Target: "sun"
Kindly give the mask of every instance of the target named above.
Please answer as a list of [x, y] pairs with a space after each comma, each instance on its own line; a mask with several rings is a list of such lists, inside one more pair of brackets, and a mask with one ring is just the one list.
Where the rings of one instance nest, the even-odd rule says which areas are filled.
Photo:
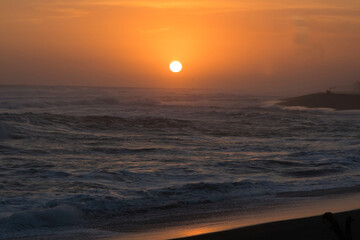
[[182, 69], [182, 64], [178, 61], [174, 61], [172, 62], [171, 62], [169, 67], [172, 72], [177, 73], [181, 71]]

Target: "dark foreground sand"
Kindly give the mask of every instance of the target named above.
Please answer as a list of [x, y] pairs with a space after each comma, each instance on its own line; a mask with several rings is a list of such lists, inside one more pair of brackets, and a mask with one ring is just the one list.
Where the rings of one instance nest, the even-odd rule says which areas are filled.
[[[330, 226], [329, 222], [323, 219], [322, 216], [313, 216], [315, 217], [310, 217], [288, 220], [268, 223], [224, 231], [183, 238], [177, 238], [184, 240], [301, 240], [334, 240], [338, 239], [333, 231], [330, 230], [329, 226]], [[345, 218], [350, 215], [351, 215], [354, 220], [352, 224], [352, 240], [360, 240], [360, 210], [355, 210], [353, 211], [343, 212], [334, 214], [341, 228], [345, 231]]]
[[[315, 216], [311, 217], [301, 218], [267, 223], [238, 228], [230, 230], [221, 231], [183, 238], [176, 238], [176, 240], [338, 240], [334, 232], [329, 229], [330, 225], [328, 221], [326, 221], [320, 216]], [[163, 234], [156, 233], [154, 234], [145, 234], [137, 236], [124, 235], [123, 237], [119, 236], [105, 238], [101, 238], [75, 235], [50, 235], [18, 238], [6, 239], [9, 240], [61, 240], [59, 239], [80, 240], [88, 239], [109, 240], [160, 240], [169, 239], [170, 232]], [[344, 231], [345, 229], [345, 218], [350, 215], [354, 220], [352, 224], [352, 240], [360, 240], [360, 209], [356, 210], [333, 214]]]
[[332, 108], [338, 110], [349, 110], [360, 109], [360, 94], [349, 94], [327, 93], [317, 93], [291, 98], [283, 99], [282, 102], [278, 103], [279, 105], [288, 106], [299, 106], [311, 108]]

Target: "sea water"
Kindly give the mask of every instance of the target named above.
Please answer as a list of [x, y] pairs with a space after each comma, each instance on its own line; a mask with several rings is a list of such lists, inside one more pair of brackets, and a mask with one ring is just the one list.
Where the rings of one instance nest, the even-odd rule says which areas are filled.
[[201, 216], [255, 208], [270, 204], [280, 204], [300, 198], [314, 198], [360, 191], [360, 113], [355, 111], [335, 111], [319, 109], [291, 108], [280, 107], [268, 103], [278, 100], [282, 96], [254, 96], [195, 89], [90, 88], [84, 87], [33, 87], [5, 86], [0, 88], [0, 239], [35, 236], [43, 234], [79, 234], [83, 231], [93, 236], [111, 232], [139, 231], [155, 222], [169, 223], [188, 218], [195, 220]]

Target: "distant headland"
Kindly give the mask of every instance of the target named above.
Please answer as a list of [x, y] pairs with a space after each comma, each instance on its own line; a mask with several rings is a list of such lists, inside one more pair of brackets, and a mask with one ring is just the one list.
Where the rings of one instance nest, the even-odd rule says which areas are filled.
[[292, 98], [282, 99], [279, 105], [286, 106], [300, 106], [310, 108], [331, 108], [337, 110], [351, 110], [360, 109], [360, 94], [356, 93], [357, 94], [351, 93], [352, 94], [344, 93], [334, 93], [330, 91], [327, 91], [323, 93], [318, 93], [310, 94]]

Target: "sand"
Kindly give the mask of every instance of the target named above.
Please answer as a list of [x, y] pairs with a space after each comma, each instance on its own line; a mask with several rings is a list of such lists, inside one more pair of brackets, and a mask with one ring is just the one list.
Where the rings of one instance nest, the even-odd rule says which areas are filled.
[[[229, 230], [210, 233], [188, 237], [172, 239], [170, 240], [337, 240], [336, 234], [329, 228], [330, 224], [320, 215], [318, 216], [308, 217], [267, 223], [243, 227]], [[344, 231], [345, 229], [345, 220], [347, 216], [351, 216], [354, 220], [352, 224], [352, 240], [360, 240], [360, 209], [337, 213], [333, 214]], [[57, 235], [22, 238], [15, 238], [10, 240], [36, 240], [55, 239], [70, 239], [77, 240], [84, 239], [83, 237], [75, 236], [69, 237], [65, 235], [61, 238]], [[106, 240], [141, 239], [152, 240], [165, 239], [155, 235], [153, 236], [144, 234], [141, 238], [123, 237], [97, 238], [96, 239]], [[88, 240], [93, 238], [84, 238]]]
[[241, 211], [223, 212], [219, 215], [209, 215], [204, 218], [189, 220], [173, 219], [167, 223], [162, 221], [154, 220], [154, 224], [145, 228], [146, 224], [140, 229], [130, 232], [125, 232], [119, 229], [118, 233], [111, 237], [96, 238], [103, 240], [142, 240], [146, 239], [153, 240], [179, 239], [188, 240], [204, 240], [259, 239], [291, 240], [294, 239], [320, 239], [337, 240], [335, 233], [329, 230], [330, 224], [322, 219], [322, 215], [326, 212], [333, 212], [344, 230], [346, 216], [351, 215], [355, 220], [352, 225], [353, 231], [353, 240], [360, 240], [360, 192], [346, 194], [342, 191], [338, 194], [332, 194], [326, 197], [322, 196], [308, 198], [304, 197], [291, 200], [293, 198], [287, 198], [288, 203], [283, 203], [279, 205], [270, 205], [265, 207], [249, 209], [249, 211], [239, 210]]
[[[273, 222], [246, 227], [223, 231], [184, 238], [177, 238], [177, 240], [237, 240], [241, 239], [248, 240], [264, 240], [268, 239], [275, 240], [323, 240], [334, 240], [338, 239], [333, 231], [331, 231], [329, 227], [330, 225], [328, 221], [324, 220], [322, 216], [312, 216], [314, 217], [309, 217], [289, 220]], [[345, 218], [350, 215], [355, 220], [352, 224], [352, 240], [356, 240], [360, 239], [360, 209], [351, 211], [333, 214], [339, 223], [341, 228], [345, 231]]]
[[282, 102], [278, 103], [279, 105], [288, 106], [299, 106], [311, 108], [331, 108], [337, 110], [351, 110], [360, 109], [360, 94], [351, 94], [329, 93], [317, 93], [291, 98], [283, 99]]
[[109, 232], [105, 231], [103, 236], [97, 236], [73, 234], [65, 235], [67, 233], [55, 232], [50, 235], [16, 238], [10, 240], [33, 240], [58, 239], [87, 240], [91, 239], [102, 240], [162, 240], [171, 239], [194, 240], [230, 240], [234, 239], [249, 240], [263, 239], [286, 240], [306, 239], [307, 240], [337, 240], [335, 233], [329, 230], [330, 224], [322, 219], [322, 214], [328, 211], [339, 212], [335, 214], [342, 229], [345, 229], [345, 220], [346, 216], [351, 215], [355, 221], [352, 223], [352, 240], [360, 240], [360, 193], [354, 193], [346, 194], [341, 190], [338, 195], [331, 194], [325, 198], [320, 196], [316, 197], [306, 198], [302, 197], [300, 201], [292, 201], [287, 204], [275, 205], [270, 205], [266, 207], [254, 209], [248, 212], [240, 211], [241, 212], [233, 211], [231, 213], [218, 216], [204, 216], [205, 218], [189, 220], [174, 219], [168, 223], [163, 221], [155, 220], [152, 226], [145, 225], [138, 229], [134, 228], [124, 232], [118, 225], [115, 229], [106, 229], [111, 231]]

